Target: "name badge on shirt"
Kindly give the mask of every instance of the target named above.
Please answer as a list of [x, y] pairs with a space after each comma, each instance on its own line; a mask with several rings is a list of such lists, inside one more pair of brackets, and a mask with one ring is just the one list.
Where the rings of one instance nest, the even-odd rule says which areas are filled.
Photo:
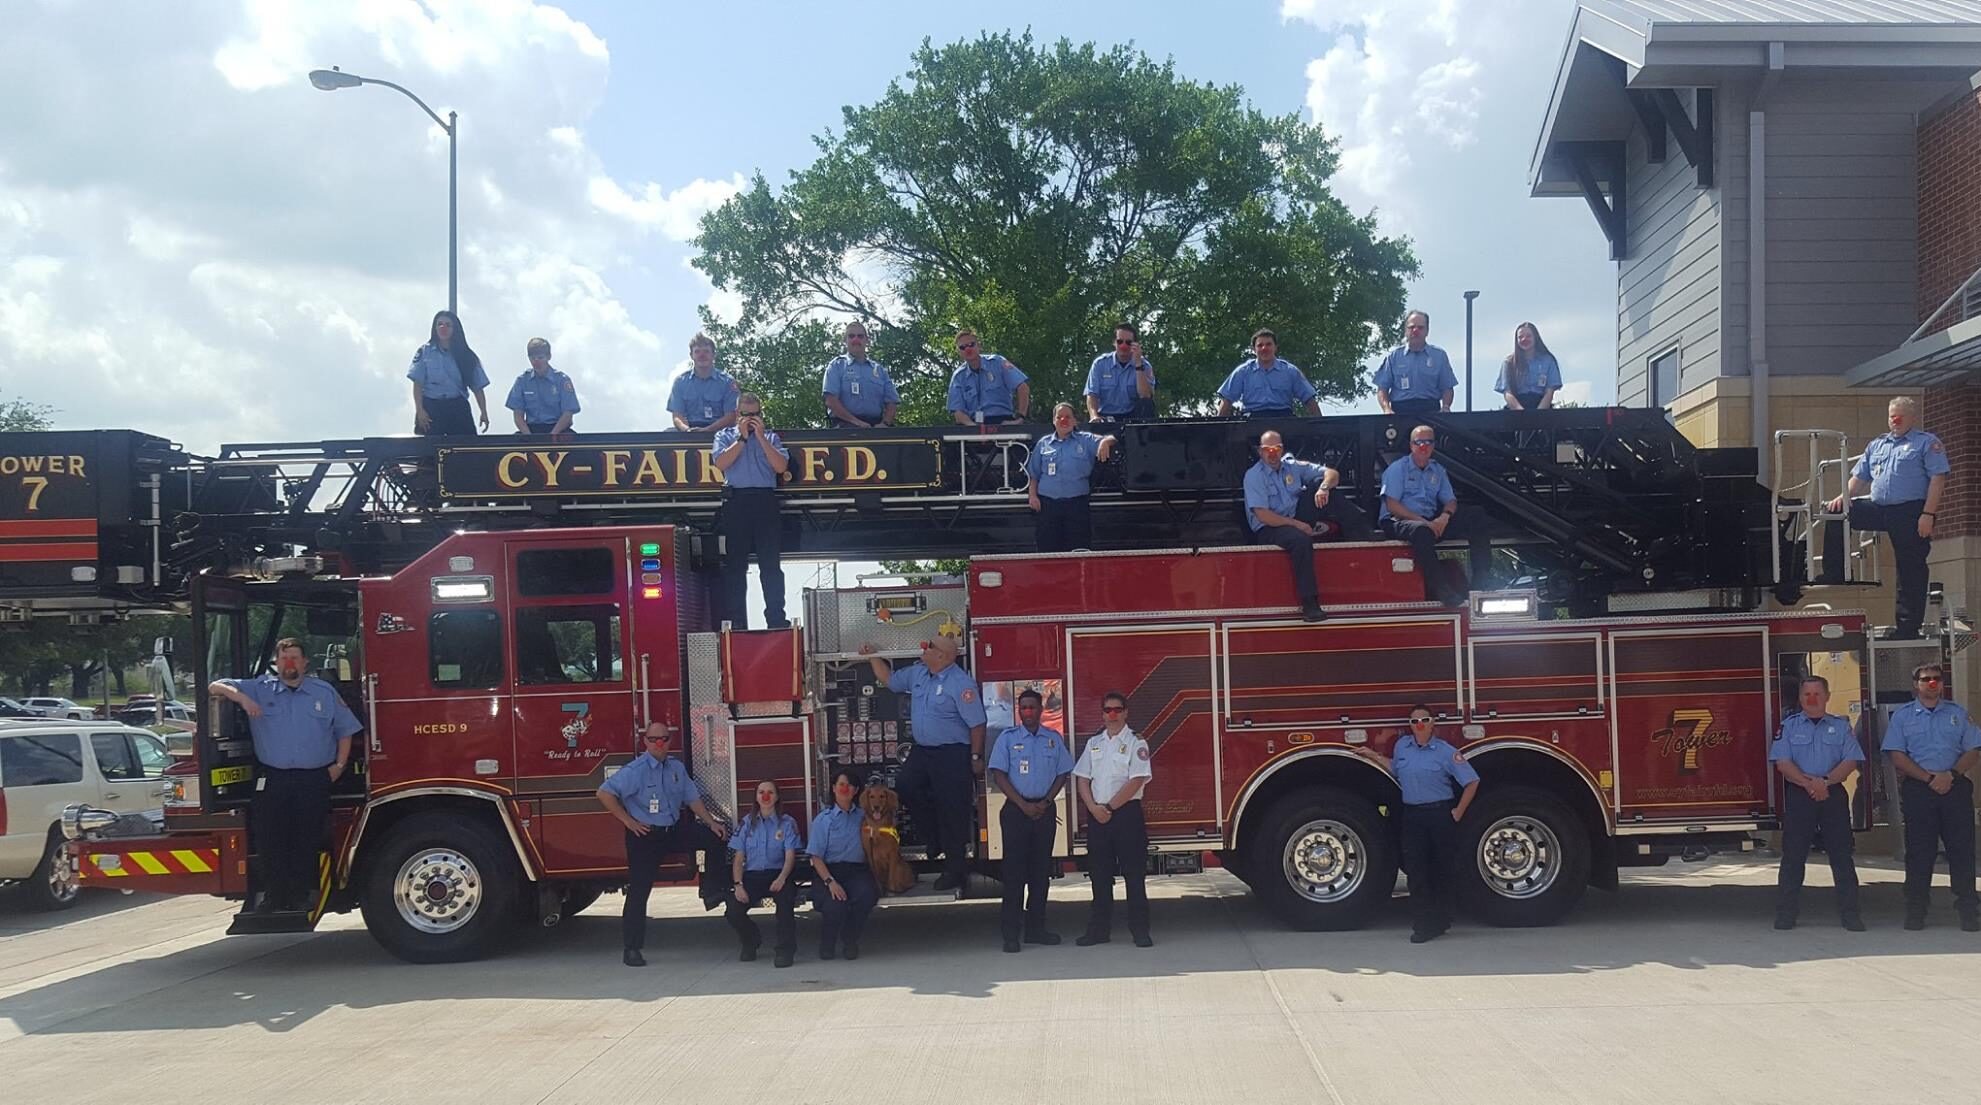
[[657, 815], [660, 807], [660, 802], [658, 797], [650, 797], [647, 804], [649, 814]]
[[1056, 462], [1048, 462], [1046, 474], [1050, 476], [1056, 475]]
[[1407, 375], [1398, 377], [1398, 390], [1407, 390], [1411, 387], [1410, 379]]
[[856, 381], [850, 381], [848, 386], [851, 394], [856, 396], [860, 394], [860, 384]]
[[1030, 766], [1029, 761], [1020, 761], [1019, 766], [1019, 773], [1022, 775], [1029, 774]]
[[703, 417], [708, 418], [713, 418], [713, 405], [708, 403], [703, 403]]

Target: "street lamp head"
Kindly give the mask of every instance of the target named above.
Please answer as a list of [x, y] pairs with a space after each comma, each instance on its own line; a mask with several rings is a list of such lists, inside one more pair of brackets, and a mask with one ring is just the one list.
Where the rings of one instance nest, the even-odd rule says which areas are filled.
[[1463, 298], [1469, 301], [1477, 298], [1482, 293], [1476, 289], [1463, 292]]
[[312, 85], [320, 90], [329, 91], [360, 86], [363, 82], [361, 78], [345, 73], [334, 67], [328, 70], [322, 69], [312, 70], [308, 75]]

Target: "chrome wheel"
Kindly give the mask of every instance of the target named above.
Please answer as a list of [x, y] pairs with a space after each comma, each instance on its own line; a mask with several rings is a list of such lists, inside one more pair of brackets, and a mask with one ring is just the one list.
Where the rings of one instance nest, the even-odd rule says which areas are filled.
[[472, 859], [460, 852], [445, 847], [417, 851], [404, 862], [395, 878], [393, 896], [400, 917], [417, 931], [429, 934], [444, 934], [458, 930], [472, 919], [481, 907], [483, 880]]
[[47, 895], [52, 902], [65, 905], [75, 900], [81, 891], [76, 867], [68, 849], [58, 842], [51, 846], [47, 864]]
[[1480, 838], [1478, 868], [1485, 883], [1495, 894], [1508, 899], [1528, 899], [1542, 894], [1555, 884], [1560, 872], [1562, 847], [1553, 829], [1544, 820], [1517, 814], [1503, 817], [1488, 826]]
[[1349, 825], [1330, 819], [1317, 819], [1306, 823], [1289, 836], [1283, 855], [1283, 873], [1289, 885], [1301, 897], [1313, 902], [1325, 904], [1338, 902], [1350, 896], [1363, 882], [1368, 866], [1367, 848], [1359, 833]]

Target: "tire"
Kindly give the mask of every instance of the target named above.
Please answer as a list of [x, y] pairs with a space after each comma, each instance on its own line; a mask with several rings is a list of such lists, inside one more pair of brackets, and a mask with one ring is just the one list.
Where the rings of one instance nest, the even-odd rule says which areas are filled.
[[485, 819], [455, 812], [414, 814], [394, 827], [366, 858], [361, 906], [367, 929], [386, 951], [411, 963], [435, 963], [473, 960], [488, 954], [514, 928], [521, 877], [508, 840]]
[[1506, 927], [1536, 927], [1556, 924], [1574, 908], [1588, 884], [1592, 848], [1585, 825], [1565, 804], [1549, 793], [1531, 788], [1513, 787], [1485, 793], [1474, 803], [1460, 827], [1459, 897], [1469, 913], [1490, 924]]
[[65, 910], [74, 906], [80, 894], [80, 886], [73, 863], [64, 847], [64, 840], [57, 830], [51, 829], [42, 858], [23, 887], [29, 904], [35, 910], [49, 912]]
[[1261, 822], [1261, 830], [1245, 848], [1247, 881], [1264, 906], [1290, 928], [1302, 931], [1336, 931], [1360, 928], [1390, 896], [1395, 884], [1396, 854], [1390, 830], [1373, 802], [1339, 788], [1320, 786], [1290, 794], [1272, 805]]

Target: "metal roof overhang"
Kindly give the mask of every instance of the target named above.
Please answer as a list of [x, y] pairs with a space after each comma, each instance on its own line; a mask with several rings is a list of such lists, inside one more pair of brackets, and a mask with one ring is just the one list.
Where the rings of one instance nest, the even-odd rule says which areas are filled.
[[1844, 374], [1845, 386], [1855, 388], [1916, 388], [1961, 381], [1981, 372], [1981, 316], [1958, 322], [1943, 330], [1908, 341], [1893, 351], [1853, 367]]

